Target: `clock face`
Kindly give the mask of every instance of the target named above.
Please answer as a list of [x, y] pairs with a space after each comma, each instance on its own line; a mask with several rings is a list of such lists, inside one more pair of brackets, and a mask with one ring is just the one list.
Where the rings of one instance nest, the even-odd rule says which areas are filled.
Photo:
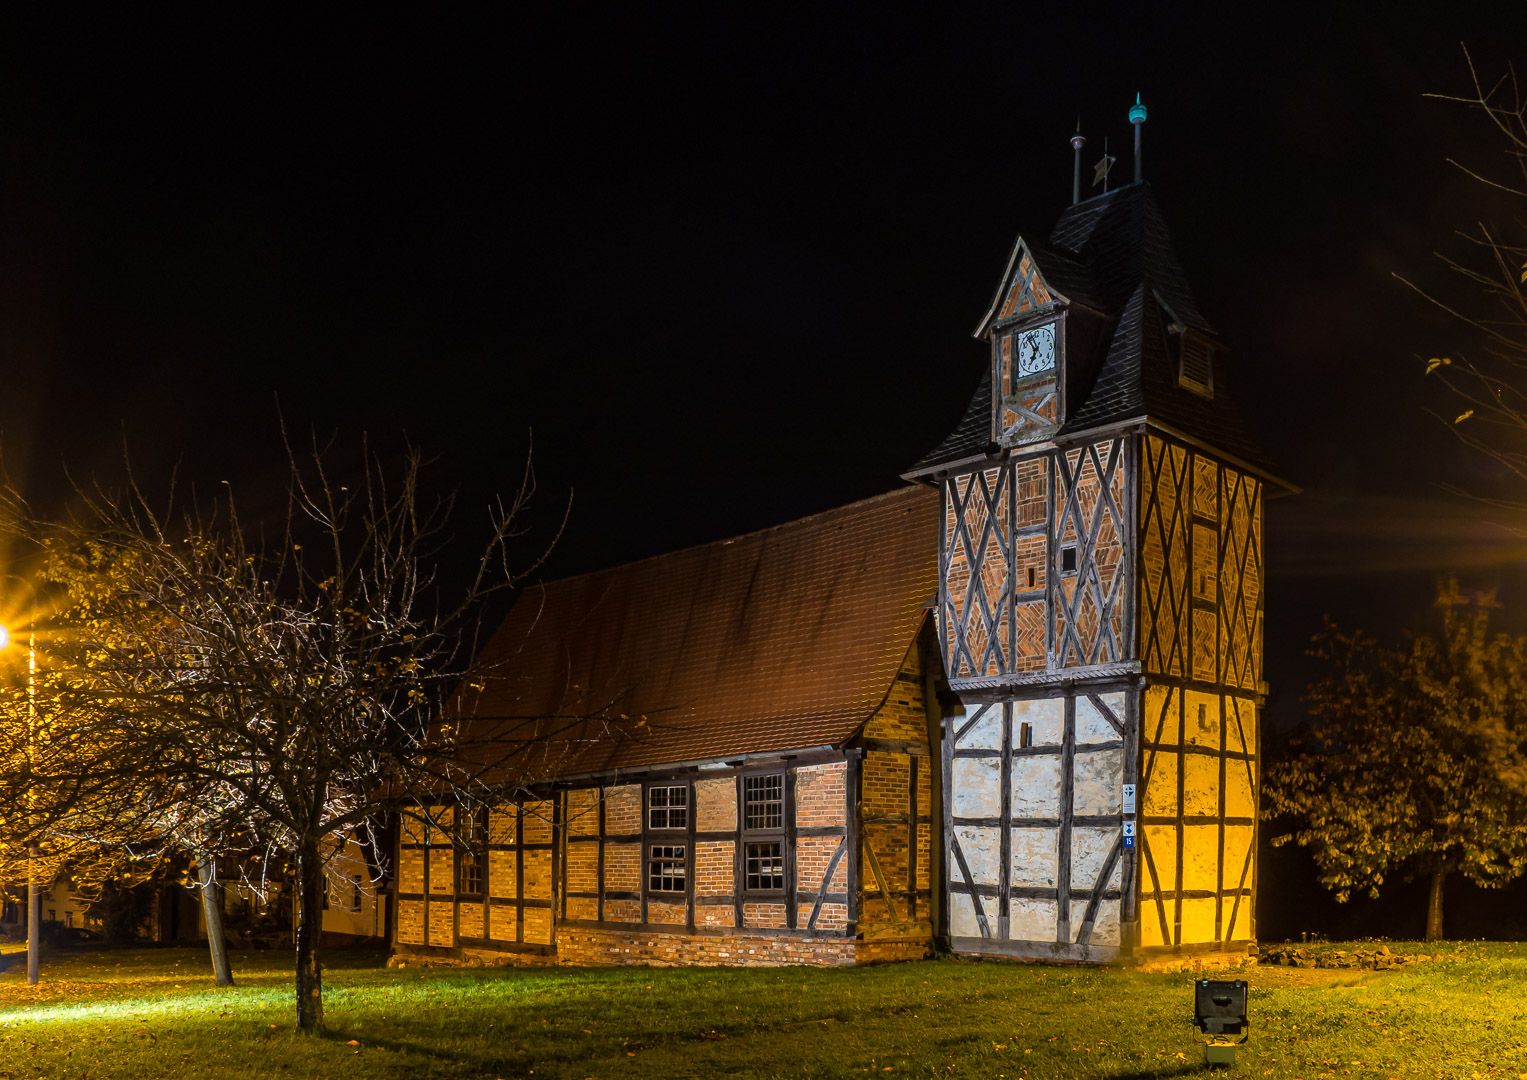
[[1017, 343], [1018, 365], [1017, 372], [1020, 378], [1054, 369], [1055, 356], [1054, 325], [1047, 325], [1025, 331], [1018, 336]]

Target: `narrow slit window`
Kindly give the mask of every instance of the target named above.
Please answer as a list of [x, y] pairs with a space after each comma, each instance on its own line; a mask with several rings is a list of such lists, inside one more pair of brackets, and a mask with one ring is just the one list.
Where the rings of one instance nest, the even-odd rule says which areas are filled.
[[1061, 549], [1061, 573], [1066, 574], [1076, 573], [1077, 569], [1077, 549], [1073, 546], [1068, 546]]
[[361, 911], [363, 906], [362, 878], [358, 875], [351, 875], [351, 884], [352, 888], [350, 910], [353, 914]]
[[465, 851], [460, 854], [458, 881], [458, 894], [465, 896], [481, 896], [483, 889], [483, 867], [481, 856], [475, 851]]
[[1027, 585], [1030, 590], [1036, 587], [1036, 569], [1031, 566], [1027, 568]]
[[744, 828], [749, 831], [760, 830], [777, 830], [783, 828], [783, 773], [744, 777]]
[[1019, 736], [1019, 743], [1020, 749], [1027, 749], [1033, 746], [1033, 736], [1032, 725], [1027, 722], [1020, 723]]
[[655, 845], [650, 847], [650, 855], [648, 863], [648, 892], [684, 892], [686, 877], [686, 847], [682, 845]]
[[648, 828], [653, 829], [679, 829], [686, 828], [688, 823], [688, 786], [663, 786], [648, 788]]
[[784, 890], [784, 870], [782, 850], [783, 846], [779, 841], [759, 843], [747, 843], [746, 848], [745, 888], [751, 891]]

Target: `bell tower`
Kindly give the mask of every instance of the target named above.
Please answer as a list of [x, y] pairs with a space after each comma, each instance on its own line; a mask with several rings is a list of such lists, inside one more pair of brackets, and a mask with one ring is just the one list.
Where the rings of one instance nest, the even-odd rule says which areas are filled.
[[959, 426], [906, 475], [942, 492], [937, 629], [947, 679], [964, 709], [943, 721], [947, 933], [956, 952], [1106, 962], [1209, 952], [1243, 955], [1253, 942], [1264, 594], [1262, 504], [1269, 492], [1291, 492], [1247, 435], [1224, 377], [1227, 350], [1198, 308], [1151, 187], [1137, 175], [1144, 107], [1135, 104], [1136, 182], [1067, 207], [1046, 236], [1019, 235], [976, 337], [989, 343], [990, 363]]

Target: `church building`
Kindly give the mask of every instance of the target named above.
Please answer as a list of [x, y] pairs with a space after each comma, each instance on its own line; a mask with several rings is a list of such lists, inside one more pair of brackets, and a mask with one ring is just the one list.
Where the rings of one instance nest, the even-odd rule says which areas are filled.
[[405, 823], [398, 848], [394, 962], [845, 964], [919, 957], [938, 947], [960, 954], [1107, 963], [1213, 954], [1243, 956], [1254, 942], [1264, 593], [1263, 498], [1293, 488], [1278, 479], [1246, 433], [1226, 385], [1227, 350], [1193, 297], [1150, 186], [1139, 181], [1068, 207], [1046, 236], [1019, 236], [978, 333], [991, 359], [956, 430], [908, 472], [900, 490], [775, 528], [525, 590], [486, 649], [494, 685], [458, 700], [469, 727], [524, 746], [503, 776], [501, 801], [485, 809], [434, 807], [430, 822]]

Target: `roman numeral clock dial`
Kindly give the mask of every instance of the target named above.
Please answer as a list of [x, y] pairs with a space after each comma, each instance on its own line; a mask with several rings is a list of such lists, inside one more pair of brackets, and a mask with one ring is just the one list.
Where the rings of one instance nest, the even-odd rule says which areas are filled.
[[1017, 347], [1020, 378], [1051, 370], [1054, 366], [1055, 343], [1053, 326], [1048, 325], [1025, 331], [1019, 336]]

